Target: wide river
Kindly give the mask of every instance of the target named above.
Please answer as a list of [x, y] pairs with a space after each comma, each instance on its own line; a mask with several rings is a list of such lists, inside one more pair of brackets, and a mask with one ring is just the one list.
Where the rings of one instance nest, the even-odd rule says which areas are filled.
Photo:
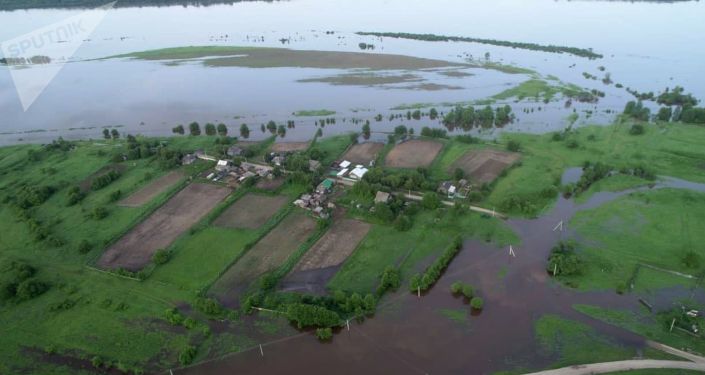
[[[251, 126], [253, 140], [267, 136], [257, 129], [271, 118], [280, 123], [292, 118], [293, 111], [323, 109], [335, 111], [338, 123], [325, 129], [324, 136], [357, 129], [361, 126], [351, 118], [370, 119], [380, 112], [387, 118], [393, 108], [403, 104], [428, 103], [451, 103], [487, 98], [530, 78], [524, 74], [507, 74], [487, 69], [465, 69], [463, 76], [445, 76], [432, 71], [398, 71], [385, 74], [413, 74], [429, 86], [411, 84], [363, 85], [335, 85], [323, 82], [299, 82], [351, 73], [340, 69], [289, 67], [258, 69], [242, 67], [208, 67], [196, 62], [177, 64], [127, 59], [91, 60], [112, 55], [168, 47], [208, 45], [274, 47], [308, 50], [360, 52], [359, 42], [375, 44], [375, 50], [364, 53], [400, 54], [465, 63], [467, 58], [484, 59], [487, 52], [491, 61], [530, 68], [545, 78], [550, 75], [588, 89], [599, 89], [607, 94], [597, 105], [574, 105], [580, 115], [578, 124], [608, 123], [632, 96], [626, 91], [600, 81], [609, 72], [613, 81], [643, 92], [681, 85], [700, 98], [705, 98], [704, 58], [705, 26], [705, 3], [693, 1], [671, 3], [604, 1], [506, 0], [420, 1], [398, 0], [300, 0], [276, 2], [252, 2], [204, 7], [166, 7], [120, 8], [111, 9], [74, 54], [67, 53], [61, 41], [45, 46], [41, 53], [52, 58], [53, 64], [12, 69], [19, 75], [39, 76], [56, 64], [68, 61], [27, 110], [23, 109], [9, 68], [0, 65], [0, 144], [47, 141], [60, 136], [71, 138], [101, 137], [102, 127], [117, 126], [124, 134], [169, 135], [173, 126], [191, 121], [225, 123], [234, 134], [242, 122]], [[359, 36], [356, 31], [429, 33], [588, 48], [605, 56], [601, 59], [591, 60], [571, 55], [539, 52], [472, 43], [429, 42]], [[541, 132], [563, 128], [573, 108], [566, 109], [562, 100], [549, 103], [512, 103], [517, 119], [507, 130]], [[79, 14], [84, 10], [21, 10], [0, 13], [0, 41], [8, 40]], [[296, 128], [288, 132], [285, 140], [301, 140], [313, 137], [315, 117], [296, 117]], [[374, 131], [386, 131], [402, 123], [410, 127], [440, 126], [437, 121], [380, 121]], [[597, 80], [585, 79], [584, 72], [597, 76]]]

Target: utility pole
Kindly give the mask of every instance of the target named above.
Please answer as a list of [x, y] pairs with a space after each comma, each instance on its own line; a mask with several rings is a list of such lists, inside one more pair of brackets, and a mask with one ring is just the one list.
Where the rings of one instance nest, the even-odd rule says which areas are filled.
[[561, 220], [553, 229], [554, 233], [557, 230], [563, 231], [563, 221]]
[[420, 286], [418, 286], [417, 289], [417, 297], [420, 298]]
[[511, 257], [516, 257], [516, 256], [513, 249], [512, 245], [509, 245], [509, 255], [513, 256]]
[[263, 348], [261, 344], [259, 346], [262, 358], [263, 356], [264, 358]]

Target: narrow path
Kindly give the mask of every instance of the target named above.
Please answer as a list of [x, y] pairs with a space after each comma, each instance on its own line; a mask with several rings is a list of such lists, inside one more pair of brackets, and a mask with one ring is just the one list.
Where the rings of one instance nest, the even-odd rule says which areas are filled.
[[602, 374], [623, 371], [643, 369], [679, 369], [699, 371], [705, 372], [705, 363], [697, 363], [681, 361], [653, 360], [646, 359], [644, 360], [630, 360], [600, 363], [581, 365], [577, 365], [551, 370], [541, 371], [528, 374], [526, 375], [579, 375]]

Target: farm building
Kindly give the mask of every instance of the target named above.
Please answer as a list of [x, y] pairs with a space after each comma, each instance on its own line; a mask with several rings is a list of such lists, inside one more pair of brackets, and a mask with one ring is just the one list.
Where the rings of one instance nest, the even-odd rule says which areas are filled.
[[182, 165], [190, 165], [194, 163], [197, 159], [197, 157], [193, 154], [187, 154], [182, 157]]
[[340, 168], [343, 169], [349, 168], [351, 164], [352, 163], [344, 159], [339, 165]]
[[349, 176], [354, 179], [361, 180], [368, 171], [369, 170], [361, 165], [357, 165], [350, 173]]
[[316, 187], [316, 192], [321, 193], [327, 193], [331, 191], [334, 185], [334, 181], [330, 179], [325, 179]]

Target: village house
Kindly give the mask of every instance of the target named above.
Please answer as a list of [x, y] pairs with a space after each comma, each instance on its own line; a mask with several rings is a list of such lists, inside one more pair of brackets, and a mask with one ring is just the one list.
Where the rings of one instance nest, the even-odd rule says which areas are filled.
[[354, 179], [359, 180], [361, 180], [364, 176], [369, 170], [361, 165], [357, 165], [350, 173], [349, 176]]
[[190, 165], [194, 163], [197, 159], [197, 157], [193, 154], [187, 154], [183, 156], [181, 161], [182, 163], [182, 165]]
[[243, 152], [243, 149], [237, 146], [230, 146], [227, 150], [226, 152], [228, 156], [233, 157], [241, 156]]
[[226, 160], [218, 160], [218, 161], [215, 168], [218, 171], [226, 171], [230, 169], [230, 162]]

